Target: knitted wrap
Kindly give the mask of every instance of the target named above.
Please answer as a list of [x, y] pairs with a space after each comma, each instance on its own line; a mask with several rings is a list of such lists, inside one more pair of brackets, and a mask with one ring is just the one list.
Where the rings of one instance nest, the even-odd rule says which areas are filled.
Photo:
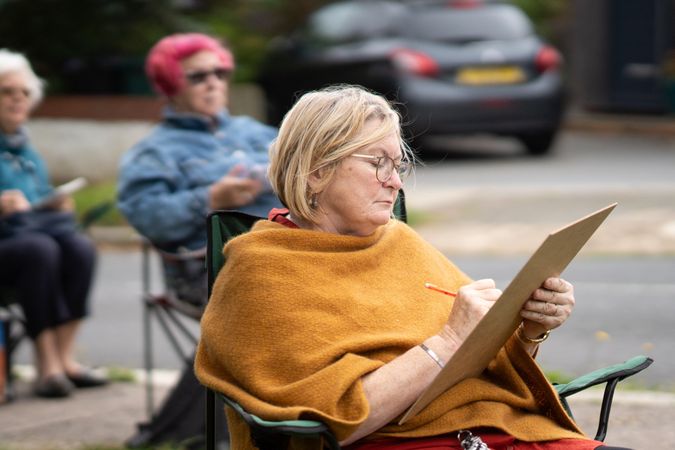
[[[426, 281], [454, 291], [471, 280], [405, 224], [393, 220], [368, 237], [358, 237], [291, 228], [269, 221], [259, 221], [250, 232], [233, 239], [223, 249], [227, 262], [219, 274], [201, 324], [202, 332], [195, 363], [197, 377], [206, 385], [229, 396], [249, 411], [268, 420], [312, 419], [325, 422], [341, 441], [348, 436], [368, 417], [369, 407], [360, 379], [440, 331], [449, 315], [454, 299], [423, 287]], [[445, 392], [414, 417], [399, 427], [395, 419], [372, 436], [431, 436], [464, 428], [493, 426], [525, 441], [584, 437], [564, 411], [555, 392], [529, 354], [512, 337], [480, 377], [467, 379]], [[232, 449], [253, 449], [245, 424], [229, 414]]]

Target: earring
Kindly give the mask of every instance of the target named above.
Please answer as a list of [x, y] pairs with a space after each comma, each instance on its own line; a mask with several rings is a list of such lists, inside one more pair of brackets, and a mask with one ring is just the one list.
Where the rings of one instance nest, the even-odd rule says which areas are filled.
[[318, 195], [317, 193], [313, 193], [310, 197], [310, 206], [312, 209], [316, 209], [318, 205], [318, 201], [317, 199]]

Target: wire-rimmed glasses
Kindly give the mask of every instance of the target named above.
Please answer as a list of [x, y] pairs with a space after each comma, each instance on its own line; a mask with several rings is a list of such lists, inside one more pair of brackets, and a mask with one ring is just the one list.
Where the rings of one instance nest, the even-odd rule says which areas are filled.
[[390, 157], [385, 155], [381, 156], [358, 154], [352, 154], [349, 156], [370, 160], [376, 168], [376, 177], [379, 182], [384, 183], [390, 180], [395, 170], [398, 174], [400, 179], [403, 181], [409, 176], [412, 170], [412, 164], [408, 161], [403, 160], [397, 165], [395, 160]]

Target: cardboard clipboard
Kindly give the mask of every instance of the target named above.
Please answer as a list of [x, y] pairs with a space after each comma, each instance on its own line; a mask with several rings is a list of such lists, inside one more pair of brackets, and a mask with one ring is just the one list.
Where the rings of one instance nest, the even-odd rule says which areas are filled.
[[455, 384], [467, 378], [478, 376], [488, 365], [519, 325], [522, 320], [519, 314], [523, 304], [534, 290], [539, 287], [546, 278], [553, 276], [559, 276], [596, 230], [618, 204], [614, 203], [550, 233], [525, 264], [492, 307], [481, 320], [437, 376], [400, 419], [399, 424], [402, 424], [415, 415], [437, 397]]

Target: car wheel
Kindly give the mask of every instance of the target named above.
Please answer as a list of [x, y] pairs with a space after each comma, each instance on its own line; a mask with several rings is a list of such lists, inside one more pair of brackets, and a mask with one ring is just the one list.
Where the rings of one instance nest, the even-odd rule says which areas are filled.
[[556, 130], [549, 130], [545, 131], [522, 134], [517, 137], [523, 143], [529, 155], [540, 156], [549, 153], [553, 145], [556, 135]]

